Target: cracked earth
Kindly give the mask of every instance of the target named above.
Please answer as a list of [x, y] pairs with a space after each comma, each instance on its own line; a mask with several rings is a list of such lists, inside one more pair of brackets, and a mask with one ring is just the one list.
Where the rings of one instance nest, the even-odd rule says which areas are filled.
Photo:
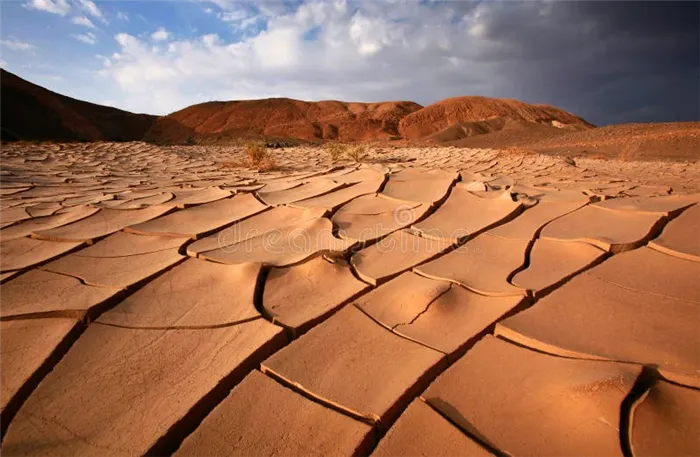
[[160, 147], [139, 143], [3, 145], [0, 196], [0, 298], [2, 453], [7, 456], [267, 455], [620, 456], [700, 455], [700, 163], [627, 162], [515, 154], [483, 149], [417, 148], [374, 150], [372, 164], [329, 163], [321, 149], [300, 147], [273, 151], [278, 170], [264, 173], [226, 165], [243, 157], [242, 149], [219, 147]]

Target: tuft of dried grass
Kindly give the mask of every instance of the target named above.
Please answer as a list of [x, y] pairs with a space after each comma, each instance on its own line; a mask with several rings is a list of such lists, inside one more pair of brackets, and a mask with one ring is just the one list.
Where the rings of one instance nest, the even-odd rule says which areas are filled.
[[221, 168], [253, 168], [260, 172], [265, 172], [270, 171], [276, 168], [276, 163], [274, 159], [270, 154], [266, 145], [262, 142], [246, 142], [243, 147], [244, 147], [245, 159], [223, 162], [220, 165]]
[[367, 159], [369, 156], [367, 149], [364, 145], [357, 145], [348, 149], [346, 153], [348, 157], [357, 162], [361, 162]]
[[331, 162], [336, 162], [342, 159], [346, 155], [348, 148], [346, 145], [340, 143], [330, 142], [324, 145], [324, 151], [327, 153], [331, 160]]
[[256, 167], [258, 172], [266, 172], [274, 170], [276, 167], [276, 163], [274, 159], [274, 158], [268, 156], [259, 161], [255, 166]]
[[266, 145], [262, 142], [252, 141], [244, 143], [244, 151], [246, 156], [249, 163], [256, 166], [268, 158], [268, 151]]
[[266, 144], [262, 142], [248, 142], [244, 144], [244, 149], [249, 167], [258, 169], [256, 171], [263, 172], [270, 171], [274, 169], [276, 165], [274, 158], [270, 155]]

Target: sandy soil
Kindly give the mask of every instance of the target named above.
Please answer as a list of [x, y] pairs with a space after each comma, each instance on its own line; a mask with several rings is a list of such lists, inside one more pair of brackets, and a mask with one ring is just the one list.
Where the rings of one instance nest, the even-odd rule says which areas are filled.
[[268, 150], [277, 166], [268, 172], [234, 166], [245, 161], [243, 148], [218, 146], [156, 146], [144, 143], [13, 144], [2, 145], [0, 178], [1, 412], [3, 455], [419, 455], [653, 455], [664, 449], [676, 455], [700, 455], [696, 432], [700, 422], [700, 240], [700, 162], [626, 161], [502, 150], [444, 147], [371, 148], [363, 164], [344, 159], [333, 164], [322, 147], [299, 147]]
[[461, 147], [516, 148], [541, 154], [562, 156], [616, 159], [626, 161], [696, 161], [700, 159], [700, 122], [687, 122], [683, 123], [659, 123], [614, 125], [588, 130], [573, 132], [546, 126], [524, 125], [520, 123], [512, 123], [501, 130], [497, 132], [463, 138], [448, 137], [440, 140], [441, 144]]

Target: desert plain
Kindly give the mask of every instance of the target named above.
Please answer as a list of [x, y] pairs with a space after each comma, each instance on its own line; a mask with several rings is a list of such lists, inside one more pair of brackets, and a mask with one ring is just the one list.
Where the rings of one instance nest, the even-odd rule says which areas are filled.
[[245, 161], [243, 147], [222, 145], [160, 146], [141, 142], [43, 143], [4, 143], [0, 176], [0, 295], [2, 455], [103, 456], [167, 455], [394, 456], [410, 455], [619, 456], [700, 455], [700, 162], [688, 160], [658, 162], [465, 147], [369, 147], [362, 161], [330, 160], [323, 147], [299, 146], [269, 150], [276, 166], [268, 172], [234, 165]]

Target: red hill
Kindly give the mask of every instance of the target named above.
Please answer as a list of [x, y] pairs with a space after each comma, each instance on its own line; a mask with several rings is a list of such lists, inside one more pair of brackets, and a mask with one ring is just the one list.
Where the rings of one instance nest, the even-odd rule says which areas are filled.
[[2, 70], [2, 136], [4, 140], [48, 140], [59, 141], [142, 140], [163, 143], [225, 143], [232, 140], [254, 138], [270, 140], [322, 142], [329, 139], [347, 142], [388, 140], [402, 138], [411, 142], [434, 142], [454, 145], [501, 143], [509, 145], [535, 142], [594, 127], [583, 119], [556, 107], [530, 104], [514, 100], [470, 96], [446, 99], [424, 107], [409, 101], [393, 101], [373, 103], [359, 103], [336, 101], [307, 102], [285, 98], [204, 103], [191, 106], [162, 117], [137, 114], [78, 100], [58, 94], [31, 83]]
[[245, 137], [290, 138], [312, 141], [325, 140], [356, 141], [383, 140], [398, 136], [398, 125], [402, 118], [422, 108], [419, 104], [407, 101], [397, 101], [374, 103], [358, 103], [335, 101], [308, 102], [284, 98], [272, 99], [205, 103], [191, 106], [159, 119], [147, 135], [148, 140], [167, 142], [180, 142], [194, 136], [198, 141], [217, 140]]
[[[509, 99], [498, 99], [474, 96], [466, 96], [447, 99], [437, 102], [404, 117], [399, 124], [399, 132], [402, 137], [412, 140], [420, 139], [432, 136], [449, 129], [444, 133], [448, 136], [458, 131], [463, 131], [465, 136], [472, 136], [497, 131], [515, 122], [521, 125], [538, 124], [573, 130], [581, 130], [595, 127], [577, 116], [555, 107], [546, 105], [535, 105]], [[465, 123], [472, 123], [488, 121], [482, 125], [465, 125]]]

